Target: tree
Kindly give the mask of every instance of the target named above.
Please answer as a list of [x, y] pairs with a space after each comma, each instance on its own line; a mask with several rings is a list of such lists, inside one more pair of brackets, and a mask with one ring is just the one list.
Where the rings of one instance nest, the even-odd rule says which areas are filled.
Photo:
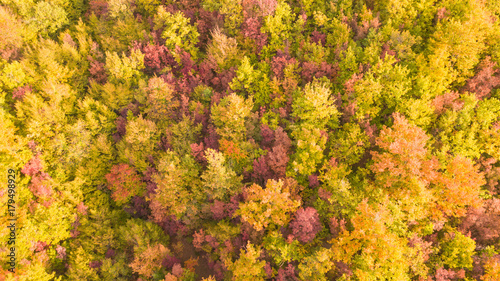
[[375, 177], [375, 185], [383, 187], [389, 196], [395, 200], [401, 201], [401, 205], [403, 209], [409, 216], [409, 220], [418, 220], [427, 218], [430, 210], [426, 207], [436, 200], [430, 188], [430, 184], [435, 182], [439, 175], [438, 173], [439, 163], [435, 157], [431, 157], [426, 147], [427, 142], [429, 138], [422, 129], [409, 123], [401, 114], [394, 114], [394, 125], [390, 128], [384, 127], [376, 141], [381, 150], [372, 152], [373, 163], [370, 168]]
[[327, 126], [333, 128], [337, 126], [338, 111], [334, 105], [334, 101], [331, 97], [329, 83], [316, 81], [306, 85], [304, 89], [304, 95], [298, 95], [292, 106], [293, 110], [292, 115], [298, 119], [297, 124], [293, 126], [292, 136], [296, 141], [297, 151], [292, 157], [288, 172], [291, 175], [309, 175], [314, 173], [324, 157], [323, 151], [326, 147], [327, 135], [325, 131]]
[[179, 106], [179, 102], [174, 98], [174, 91], [171, 85], [167, 84], [164, 80], [160, 78], [155, 77], [150, 79], [149, 78], [147, 90], [146, 105], [145, 112], [148, 118], [153, 121], [161, 128], [165, 128], [170, 123], [174, 116], [173, 112], [177, 110]]
[[212, 64], [217, 65], [220, 70], [225, 70], [237, 64], [239, 60], [239, 52], [237, 43], [236, 39], [227, 36], [217, 27], [211, 31], [212, 38], [212, 42], [208, 47], [207, 53], [208, 57], [207, 56], [208, 61]]
[[289, 214], [295, 211], [300, 206], [301, 202], [291, 198], [291, 193], [284, 188], [283, 181], [268, 180], [265, 189], [255, 183], [245, 190], [246, 196], [245, 202], [240, 204], [239, 208], [236, 212], [234, 216], [241, 215], [242, 220], [249, 223], [258, 231], [268, 227], [271, 224], [278, 226], [282, 226], [287, 224], [289, 220]]
[[499, 215], [500, 211], [500, 200], [496, 198], [492, 198], [485, 201], [482, 207], [476, 208], [468, 208], [467, 214], [463, 219], [459, 228], [462, 233], [470, 233], [472, 238], [476, 241], [477, 245], [484, 246], [494, 244], [500, 237], [500, 219]]
[[484, 267], [485, 267], [485, 273], [481, 278], [482, 281], [492, 281], [498, 279], [500, 276], [500, 263], [497, 258], [490, 258], [486, 263]]
[[309, 82], [304, 88], [303, 93], [298, 94], [292, 106], [293, 109], [292, 116], [297, 118], [302, 123], [306, 123], [323, 130], [327, 126], [334, 128], [336, 126], [337, 118], [339, 114], [334, 103], [335, 101], [332, 97], [330, 87], [330, 83], [320, 81]]
[[145, 190], [145, 184], [142, 182], [135, 169], [126, 164], [120, 164], [112, 167], [110, 173], [105, 176], [108, 182], [109, 189], [113, 192], [112, 195], [113, 199], [120, 205], [128, 202], [131, 197], [136, 196], [142, 196]]
[[122, 58], [115, 52], [106, 52], [106, 69], [110, 75], [110, 82], [117, 84], [123, 83], [131, 85], [138, 84], [138, 81], [142, 76], [141, 70], [144, 68], [144, 53], [143, 55], [139, 49], [133, 49], [129, 57], [124, 55], [126, 54], [122, 54]]
[[269, 86], [270, 80], [268, 76], [268, 72], [269, 68], [268, 64], [262, 62], [256, 65], [252, 64], [249, 58], [245, 56], [238, 67], [235, 77], [232, 80], [229, 86], [234, 90], [243, 93], [254, 101], [256, 106], [264, 106], [271, 102], [270, 96], [271, 94], [271, 87]]
[[355, 117], [361, 121], [367, 114], [373, 119], [378, 121], [381, 117], [386, 116], [395, 111], [404, 112], [407, 107], [408, 95], [411, 89], [411, 81], [408, 76], [410, 72], [408, 68], [396, 62], [396, 59], [392, 56], [386, 56], [384, 60], [381, 60], [364, 75], [362, 80], [358, 81], [354, 86], [357, 109]]
[[472, 256], [476, 247], [475, 246], [475, 242], [470, 238], [466, 236], [459, 232], [455, 232], [453, 233], [448, 233], [443, 244], [441, 248], [441, 258], [443, 263], [451, 268], [466, 268], [470, 269], [472, 266]]
[[16, 16], [6, 8], [2, 6], [0, 9], [0, 29], [5, 30], [0, 36], [0, 51], [0, 57], [7, 61], [12, 57], [16, 56], [22, 43], [22, 35], [21, 30], [22, 26]]
[[125, 162], [127, 162], [134, 166], [141, 172], [145, 171], [148, 166], [147, 157], [151, 156], [155, 153], [155, 149], [158, 141], [159, 135], [156, 124], [149, 120], [145, 119], [141, 116], [128, 121], [126, 128], [126, 132], [124, 137], [117, 145], [120, 158]]
[[223, 200], [227, 199], [233, 195], [239, 193], [241, 178], [236, 175], [236, 173], [225, 164], [225, 159], [222, 153], [216, 151], [211, 149], [205, 149], [205, 157], [208, 163], [208, 168], [201, 176], [203, 183], [204, 191], [209, 198]]
[[163, 30], [161, 35], [165, 40], [165, 46], [171, 51], [175, 50], [177, 46], [188, 52], [192, 58], [197, 59], [198, 57], [198, 50], [196, 47], [198, 40], [199, 34], [195, 26], [191, 25], [188, 18], [180, 11], [173, 14], [166, 10], [164, 6], [160, 5], [154, 18], [155, 28], [158, 30]]
[[267, 253], [271, 256], [276, 264], [281, 265], [286, 262], [299, 261], [303, 258], [305, 251], [300, 245], [298, 241], [289, 237], [286, 240], [282, 235], [282, 234], [275, 230], [276, 231], [269, 231], [267, 235], [263, 238], [263, 246], [266, 250], [266, 254]]
[[493, 98], [479, 101], [474, 94], [464, 93], [459, 99], [452, 102], [452, 110], [445, 111], [437, 120], [438, 136], [437, 138], [440, 145], [440, 154], [444, 154], [448, 151], [456, 155], [460, 155], [470, 158], [479, 158], [482, 153], [487, 153], [493, 156], [497, 156], [497, 148], [500, 144], [496, 138], [497, 131], [495, 124], [498, 120], [498, 114], [500, 111], [500, 100]]
[[311, 242], [315, 237], [318, 232], [322, 229], [322, 225], [319, 218], [317, 211], [311, 207], [301, 208], [296, 211], [295, 217], [290, 224], [292, 231], [293, 235], [301, 242], [306, 243]]
[[438, 180], [438, 186], [437, 190], [439, 199], [437, 202], [438, 208], [442, 210], [446, 215], [457, 216], [461, 216], [465, 215], [468, 206], [476, 208], [480, 207], [483, 203], [480, 194], [481, 187], [486, 183], [483, 174], [479, 173], [476, 167], [474, 167], [472, 161], [463, 157], [458, 156], [453, 158], [447, 166], [446, 171]]
[[261, 254], [261, 249], [259, 246], [255, 246], [249, 242], [246, 246], [246, 250], [242, 249], [240, 255], [239, 259], [234, 262], [229, 261], [225, 261], [226, 266], [231, 270], [233, 275], [232, 279], [237, 281], [242, 280], [265, 280], [266, 274], [264, 269], [265, 261], [258, 260]]
[[[472, 76], [474, 67], [478, 64], [480, 55], [484, 51], [487, 31], [490, 27], [490, 23], [488, 19], [488, 14], [485, 10], [482, 4], [472, 1], [460, 1], [458, 4], [447, 0], [444, 4], [445, 9], [451, 11], [450, 16], [446, 17], [439, 21], [433, 34], [430, 40], [429, 51], [437, 53], [442, 51], [448, 56], [452, 68], [456, 73], [455, 83], [462, 84], [466, 78]], [[471, 29], [473, 25], [475, 29]], [[460, 11], [460, 13], [453, 13]]]
[[157, 244], [148, 246], [141, 254], [137, 253], [133, 261], [130, 265], [133, 271], [141, 275], [149, 278], [153, 277], [154, 272], [161, 270], [162, 266], [163, 259], [170, 255], [170, 250], [161, 244]]
[[323, 281], [328, 280], [326, 274], [335, 267], [331, 258], [331, 251], [325, 248], [321, 248], [323, 249], [317, 251], [312, 255], [307, 257], [302, 260], [298, 267], [299, 271], [299, 278], [302, 280], [321, 280]]
[[218, 105], [212, 106], [211, 111], [211, 116], [217, 132], [222, 138], [239, 142], [246, 140], [246, 132], [245, 121], [250, 115], [253, 105], [252, 98], [247, 100], [233, 93], [222, 99]]
[[199, 198], [194, 191], [198, 190], [199, 180], [197, 179], [199, 171], [194, 167], [188, 165], [189, 163], [186, 158], [182, 159], [173, 152], [169, 150], [158, 162], [158, 173], [153, 175], [152, 179], [156, 186], [155, 192], [150, 195], [152, 214], [156, 222], [163, 222], [169, 215], [173, 215], [178, 219], [182, 219], [187, 216], [191, 219], [197, 215], [198, 211], [197, 207]]
[[351, 231], [344, 229], [337, 238], [331, 240], [333, 252], [333, 259], [352, 265], [351, 266], [354, 278], [364, 280], [390, 279], [397, 280], [410, 280], [409, 269], [410, 263], [415, 254], [407, 245], [407, 240], [392, 232], [390, 229], [393, 222], [393, 214], [381, 204], [372, 206], [365, 200], [358, 205], [357, 209], [358, 213], [354, 215], [351, 219], [353, 230]]
[[274, 15], [267, 16], [265, 20], [265, 24], [262, 30], [269, 34], [269, 43], [272, 50], [276, 50], [283, 49], [283, 42], [290, 38], [291, 34], [292, 21], [294, 17], [291, 7], [285, 2], [279, 2], [276, 8]]

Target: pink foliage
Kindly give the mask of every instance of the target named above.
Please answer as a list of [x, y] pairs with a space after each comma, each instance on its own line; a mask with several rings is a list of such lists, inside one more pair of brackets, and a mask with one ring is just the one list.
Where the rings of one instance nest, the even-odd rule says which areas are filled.
[[380, 22], [378, 16], [374, 18], [369, 22], [368, 21], [364, 21], [360, 23], [358, 23], [358, 19], [356, 15], [352, 20], [348, 22], [348, 24], [351, 28], [354, 34], [354, 40], [357, 41], [364, 39], [367, 35], [370, 29], [374, 29], [377, 30], [380, 25]]
[[183, 50], [178, 46], [176, 48], [176, 53], [179, 54], [179, 55], [181, 62], [182, 67], [180, 71], [185, 76], [191, 75], [191, 74], [194, 70], [195, 72], [197, 67], [196, 67], [194, 62], [191, 57], [191, 54]]
[[207, 148], [211, 148], [217, 150], [218, 150], [219, 146], [219, 137], [213, 125], [209, 125], [207, 134], [204, 138], [205, 147]]
[[91, 56], [88, 56], [88, 61], [90, 62], [89, 71], [90, 75], [89, 80], [92, 80], [100, 84], [102, 84], [106, 83], [108, 76], [108, 75], [105, 69], [105, 63], [96, 59]]
[[208, 246], [213, 249], [215, 249], [219, 247], [219, 243], [218, 243], [216, 238], [210, 235], [204, 233], [203, 229], [200, 229], [200, 231], [195, 232], [193, 236], [193, 245], [196, 249], [201, 250], [203, 250]]
[[500, 86], [500, 70], [497, 66], [496, 62], [492, 62], [489, 56], [479, 65], [479, 69], [475, 76], [468, 80], [464, 90], [475, 93], [477, 98], [481, 100], [481, 99], [488, 98], [491, 94], [492, 89]]
[[149, 45], [142, 46], [141, 50], [144, 55], [144, 64], [146, 73], [151, 74], [158, 73], [166, 67], [169, 66], [176, 69], [178, 66], [173, 56], [166, 46], [162, 45], [157, 45], [147, 44]]
[[199, 64], [198, 68], [199, 72], [198, 73], [202, 82], [207, 85], [210, 85], [211, 82], [214, 78], [216, 74], [215, 70], [216, 70], [218, 66], [213, 62], [207, 59], [206, 59]]
[[436, 16], [437, 20], [441, 20], [445, 18], [450, 14], [448, 10], [447, 11], [446, 7], [444, 7], [437, 9], [437, 11]]
[[116, 254], [116, 251], [113, 249], [108, 249], [105, 254], [105, 257], [109, 259], [114, 258]]
[[191, 152], [194, 158], [200, 163], [206, 163], [206, 159], [204, 156], [204, 145], [202, 141], [200, 144], [198, 144], [194, 143], [190, 145], [191, 149]]
[[422, 257], [424, 262], [428, 260], [430, 256], [433, 252], [432, 246], [432, 242], [428, 242], [426, 241], [421, 237], [415, 234], [413, 237], [409, 238], [408, 243], [409, 246], [413, 248], [417, 248]]
[[19, 87], [15, 89], [14, 88], [13, 94], [13, 98], [15, 99], [22, 100], [26, 94], [26, 92], [32, 92], [32, 88], [30, 85], [26, 85], [24, 86]]
[[334, 217], [332, 217], [331, 219], [330, 217], [329, 223], [330, 233], [335, 237], [337, 237], [341, 232], [345, 230], [345, 225], [346, 223], [344, 219], [342, 219], [340, 220]]
[[320, 183], [319, 184], [318, 176], [316, 175], [311, 175], [308, 177], [309, 183], [309, 187], [314, 188], [318, 187]]
[[132, 197], [130, 202], [132, 203], [130, 205], [123, 209], [133, 217], [146, 219], [150, 214], [149, 204], [147, 202], [144, 197], [140, 196], [136, 196]]
[[287, 49], [285, 49], [285, 51], [278, 50], [276, 56], [274, 56], [271, 62], [271, 69], [276, 77], [281, 78], [283, 78], [284, 74], [283, 70], [284, 70], [286, 66], [290, 64], [294, 64], [297, 62], [296, 59], [291, 57]]
[[483, 207], [470, 209], [464, 218], [459, 228], [462, 233], [470, 233], [472, 238], [480, 245], [486, 246], [489, 245], [494, 245], [500, 236], [500, 199], [493, 198], [486, 201]]
[[87, 214], [88, 206], [85, 206], [83, 202], [81, 202], [77, 205], [77, 209], [78, 213], [83, 214], [81, 215], [85, 215]]
[[29, 140], [31, 141], [28, 141], [28, 146], [30, 150], [34, 153], [35, 153], [37, 144], [33, 140]]
[[271, 278], [272, 276], [273, 270], [271, 264], [268, 262], [267, 262], [264, 267], [267, 277], [267, 278]]
[[248, 17], [250, 18], [246, 18], [242, 26], [242, 30], [243, 34], [245, 37], [253, 40], [255, 44], [255, 50], [258, 54], [267, 43], [267, 35], [261, 32], [261, 24], [258, 18], [254, 17]]
[[35, 156], [31, 159], [25, 165], [21, 171], [24, 174], [32, 177], [36, 174], [37, 174], [43, 169], [40, 158], [38, 156]]
[[268, 179], [272, 178], [273, 175], [269, 168], [267, 164], [266, 156], [262, 156], [257, 159], [253, 161], [253, 169], [252, 178], [257, 182], [261, 184], [265, 183]]
[[[31, 180], [31, 183], [28, 188], [29, 188], [32, 193], [37, 197], [44, 198], [48, 198], [52, 195], [53, 191], [50, 185], [49, 184], [50, 176], [46, 173], [44, 171], [33, 176]], [[50, 202], [48, 200], [46, 204]]]
[[347, 95], [350, 99], [355, 91], [355, 89], [354, 88], [357, 82], [361, 80], [363, 77], [363, 73], [354, 73], [351, 78], [347, 80], [344, 84], [344, 90]]
[[318, 64], [314, 62], [309, 62], [307, 61], [302, 63], [302, 73], [301, 71], [303, 82], [307, 83], [311, 82], [314, 78], [328, 77], [326, 78], [331, 79], [336, 75], [336, 69], [326, 62], [322, 62]]
[[262, 138], [261, 144], [264, 149], [267, 149], [271, 147], [274, 140], [274, 134], [273, 130], [270, 129], [268, 125], [264, 124], [263, 123], [260, 127], [260, 131]]
[[115, 121], [115, 123], [118, 135], [120, 136], [120, 138], [124, 136], [126, 132], [127, 119], [121, 116], [119, 116]]
[[[382, 49], [380, 57], [383, 60], [388, 55], [395, 57], [397, 57], [397, 55], [395, 51], [391, 49], [389, 45], [386, 42], [382, 47]], [[396, 60], [399, 61], [399, 59]]]
[[88, 13], [90, 14], [94, 13], [97, 16], [102, 16], [107, 14], [108, 10], [108, 1], [102, 0], [91, 0], [89, 3], [89, 8]]
[[326, 35], [322, 33], [317, 31], [313, 31], [311, 35], [311, 38], [312, 42], [317, 43], [315, 44], [320, 44], [324, 46], [325, 46], [326, 40]]
[[182, 267], [179, 263], [177, 263], [173, 265], [172, 270], [172, 274], [177, 277], [181, 277], [184, 271]]
[[99, 269], [102, 265], [102, 261], [99, 261], [96, 260], [89, 262], [89, 267], [93, 269]]
[[79, 219], [78, 215], [75, 215], [75, 220], [72, 224], [72, 230], [70, 232], [72, 238], [73, 238], [77, 237], [80, 233], [80, 231], [78, 231], [78, 228], [81, 224], [79, 220]]
[[48, 244], [46, 242], [42, 241], [37, 241], [37, 242], [32, 244], [32, 247], [30, 247], [30, 251], [40, 252], [46, 250], [48, 248]]
[[210, 12], [200, 8], [196, 26], [200, 35], [199, 38], [199, 44], [198, 42], [199, 47], [206, 46], [210, 36], [210, 32], [214, 27], [218, 25], [222, 25], [223, 19], [222, 15], [216, 11]]
[[289, 151], [284, 148], [284, 145], [277, 145], [279, 146], [274, 146], [267, 156], [268, 160], [268, 165], [274, 174], [274, 178], [281, 178], [285, 177], [286, 173], [286, 169], [289, 159], [288, 152]]
[[360, 126], [364, 129], [366, 134], [368, 137], [371, 144], [375, 144], [377, 135], [378, 133], [378, 129], [376, 125], [370, 123], [370, 120], [364, 119], [360, 124]]
[[315, 237], [318, 232], [322, 229], [322, 225], [320, 222], [319, 216], [316, 210], [310, 206], [306, 208], [301, 208], [296, 212], [294, 220], [290, 224], [291, 229], [292, 227], [293, 234], [300, 242], [307, 243], [312, 241]]
[[[274, 133], [274, 142], [272, 143], [272, 147], [266, 156], [263, 156], [257, 160], [254, 161], [254, 171], [256, 178], [263, 180], [270, 178], [284, 178], [286, 171], [286, 167], [289, 160], [288, 153], [291, 147], [291, 140], [281, 127], [278, 127]], [[271, 145], [272, 140], [271, 131], [264, 127], [261, 131], [263, 135], [263, 146], [269, 148]]]
[[201, 250], [203, 250], [203, 244], [205, 241], [205, 235], [203, 229], [200, 229], [200, 231], [196, 231], [193, 235], [193, 245], [196, 249]]
[[291, 140], [288, 136], [286, 132], [284, 131], [282, 127], [278, 127], [275, 131], [275, 139], [274, 146], [282, 146], [285, 151], [289, 151], [291, 147]]
[[214, 273], [216, 280], [223, 280], [224, 278], [224, 274], [227, 270], [227, 269], [221, 261], [217, 261], [213, 266]]
[[277, 4], [277, 0], [253, 0], [254, 3], [258, 6], [260, 11], [260, 15], [258, 15], [264, 17], [267, 16], [271, 15], [275, 12], [278, 2]]
[[318, 190], [318, 196], [323, 200], [328, 202], [328, 199], [331, 198], [332, 194], [332, 193], [320, 187]]
[[278, 270], [278, 274], [276, 277], [276, 281], [297, 281], [299, 280], [297, 276], [297, 274], [295, 268], [292, 264], [288, 264], [285, 268], [281, 268]]
[[452, 91], [439, 96], [436, 96], [432, 102], [436, 114], [442, 114], [447, 109], [451, 109], [455, 111], [460, 110], [463, 106], [463, 102], [459, 100], [459, 94], [458, 92]]
[[110, 173], [105, 176], [108, 183], [108, 187], [112, 192], [112, 198], [116, 201], [122, 202], [126, 201], [131, 197], [142, 193], [142, 187], [144, 184], [141, 180], [137, 173], [135, 169], [127, 164], [120, 164], [112, 166]]
[[333, 262], [335, 263], [336, 270], [339, 278], [344, 275], [348, 277], [352, 275], [353, 273], [349, 265], [341, 261], [337, 261]]
[[435, 279], [437, 281], [445, 281], [460, 280], [464, 278], [465, 278], [465, 273], [464, 269], [457, 270], [449, 269], [439, 268], [436, 270]]
[[[499, 195], [500, 193], [500, 187], [499, 183], [500, 179], [500, 167], [495, 166], [495, 165], [498, 161], [497, 159], [493, 158], [481, 158], [479, 162], [480, 162], [481, 165], [485, 175], [485, 179], [487, 182], [487, 186], [491, 194], [495, 195]], [[499, 127], [497, 130], [500, 130], [500, 125], [500, 124], [497, 123], [493, 125], [496, 127]]]
[[162, 266], [166, 268], [168, 270], [172, 269], [172, 267], [176, 264], [180, 263], [180, 260], [177, 258], [173, 256], [168, 255], [162, 262]]
[[67, 255], [66, 252], [66, 248], [62, 247], [61, 245], [57, 245], [56, 250], [57, 255], [56, 258], [60, 259], [62, 259], [60, 260], [65, 259], [66, 255]]
[[210, 206], [210, 209], [212, 213], [213, 218], [216, 220], [220, 220], [225, 218], [226, 216], [227, 218], [227, 212], [226, 205], [224, 202], [217, 200], [215, 200], [213, 204], [213, 205]]
[[357, 109], [357, 105], [356, 101], [350, 101], [348, 105], [344, 107], [339, 107], [343, 109], [341, 120], [345, 123], [346, 123], [352, 120], [351, 119], [356, 113]]

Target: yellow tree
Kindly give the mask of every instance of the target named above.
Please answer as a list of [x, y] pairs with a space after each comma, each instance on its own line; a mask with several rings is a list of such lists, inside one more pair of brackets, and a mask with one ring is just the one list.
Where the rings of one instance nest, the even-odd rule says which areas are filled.
[[357, 209], [358, 213], [353, 216], [351, 220], [353, 230], [351, 231], [344, 229], [339, 236], [331, 241], [334, 259], [351, 265], [355, 280], [411, 280], [409, 273], [410, 266], [413, 259], [417, 260], [417, 255], [412, 248], [408, 247], [406, 238], [398, 236], [389, 229], [394, 223], [391, 212], [381, 204], [372, 206], [365, 200], [359, 204]]
[[242, 248], [239, 259], [234, 262], [227, 260], [225, 262], [227, 267], [231, 270], [233, 275], [232, 280], [238, 281], [253, 280], [265, 280], [266, 274], [264, 269], [265, 261], [259, 260], [261, 253], [261, 249], [259, 246], [255, 246], [249, 242], [243, 250]]
[[249, 223], [258, 231], [271, 225], [279, 226], [283, 226], [287, 224], [290, 218], [290, 214], [295, 212], [301, 204], [300, 201], [292, 199], [289, 191], [285, 188], [282, 180], [277, 181], [269, 179], [264, 190], [260, 185], [254, 184], [246, 189], [246, 201], [240, 204], [239, 209], [235, 212], [235, 216], [240, 215], [242, 220]]

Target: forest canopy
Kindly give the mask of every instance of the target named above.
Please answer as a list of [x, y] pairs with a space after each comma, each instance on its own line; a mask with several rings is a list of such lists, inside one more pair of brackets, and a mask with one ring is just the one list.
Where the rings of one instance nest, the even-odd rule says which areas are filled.
[[4, 180], [0, 195], [0, 281], [29, 280], [162, 280], [166, 281], [275, 280], [393, 280], [444, 281], [463, 280], [500, 281], [500, 2], [496, 0], [53, 0], [0, 0], [0, 165]]

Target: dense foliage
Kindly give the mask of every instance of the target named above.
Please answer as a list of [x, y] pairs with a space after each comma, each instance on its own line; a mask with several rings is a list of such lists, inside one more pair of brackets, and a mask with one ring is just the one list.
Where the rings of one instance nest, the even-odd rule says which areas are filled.
[[[0, 216], [0, 280], [398, 280], [500, 280], [500, 3], [493, 0], [69, 0], [0, 0], [0, 169], [6, 176], [8, 168], [17, 171], [16, 272], [8, 271], [8, 216]], [[7, 211], [8, 193], [0, 189], [1, 214]]]

